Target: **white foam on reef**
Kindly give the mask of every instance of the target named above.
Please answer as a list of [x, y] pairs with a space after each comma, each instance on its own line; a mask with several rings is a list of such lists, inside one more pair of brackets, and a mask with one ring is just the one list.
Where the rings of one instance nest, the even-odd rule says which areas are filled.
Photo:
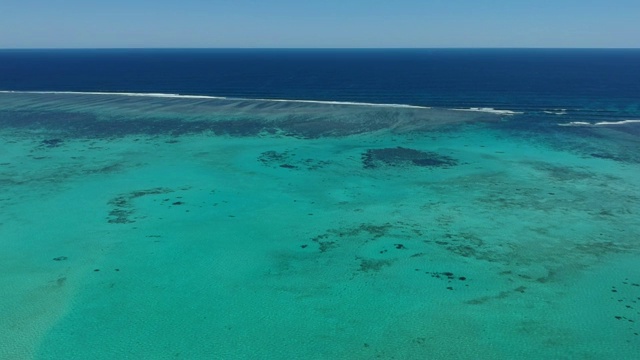
[[618, 125], [620, 125], [634, 123], [640, 123], [640, 120], [622, 120], [624, 121], [612, 122], [598, 122], [593, 125], [597, 126]]
[[557, 125], [562, 126], [590, 126], [594, 125], [588, 122], [570, 122], [568, 123], [560, 123]]
[[542, 112], [544, 113], [558, 115], [563, 115], [567, 114], [567, 113], [566, 109], [558, 109], [556, 110], [552, 110], [554, 111], [548, 110]]
[[403, 104], [397, 104], [375, 103], [351, 102], [331, 101], [309, 100], [283, 99], [255, 99], [233, 98], [226, 98], [233, 100], [251, 100], [258, 101], [281, 102], [310, 103], [320, 104], [339, 105], [369, 106], [378, 107], [391, 107], [404, 108], [427, 109], [431, 109], [431, 107]]
[[640, 120], [621, 120], [623, 121], [611, 122], [606, 121], [594, 123], [584, 122], [577, 122], [561, 123], [557, 125], [561, 126], [609, 126], [622, 125], [636, 123], [640, 123]]
[[452, 109], [450, 110], [461, 111], [478, 112], [493, 113], [491, 114], [506, 115], [510, 116], [512, 115], [521, 114], [524, 112], [519, 112], [508, 110], [500, 110], [488, 107], [470, 107], [472, 108], [458, 109]]
[[64, 94], [87, 95], [110, 95], [121, 96], [144, 97], [178, 98], [201, 99], [228, 99], [224, 97], [219, 97], [199, 95], [186, 95], [163, 93], [140, 93], [118, 92], [86, 92], [64, 91], [8, 91], [2, 90], [0, 93], [12, 93], [35, 94]]
[[0, 90], [0, 93], [13, 93], [36, 94], [65, 94], [88, 95], [110, 95], [121, 96], [144, 97], [169, 98], [204, 99], [220, 100], [243, 101], [281, 102], [286, 103], [305, 103], [314, 104], [337, 105], [380, 107], [407, 108], [420, 109], [431, 109], [431, 107], [403, 104], [368, 103], [362, 102], [351, 102], [333, 101], [311, 100], [289, 99], [273, 99], [251, 98], [224, 97], [201, 95], [188, 95], [164, 93], [140, 93], [118, 92], [86, 92], [64, 91], [12, 91]]

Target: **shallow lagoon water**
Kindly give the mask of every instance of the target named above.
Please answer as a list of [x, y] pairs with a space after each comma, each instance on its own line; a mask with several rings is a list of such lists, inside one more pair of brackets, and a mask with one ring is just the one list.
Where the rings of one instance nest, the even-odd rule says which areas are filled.
[[602, 126], [557, 126], [575, 120], [552, 114], [498, 114], [430, 109], [218, 99], [201, 99], [108, 95], [4, 93], [0, 95], [0, 243], [0, 289], [5, 296], [0, 298], [0, 358], [69, 359], [158, 358], [462, 359], [483, 358], [633, 358], [640, 350], [640, 180], [637, 124]]

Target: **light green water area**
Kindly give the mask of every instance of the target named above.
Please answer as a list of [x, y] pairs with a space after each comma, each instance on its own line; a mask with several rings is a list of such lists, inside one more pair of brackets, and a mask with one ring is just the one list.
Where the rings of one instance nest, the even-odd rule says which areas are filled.
[[562, 116], [499, 115], [490, 113], [351, 105], [104, 95], [4, 93], [0, 97], [0, 359], [637, 359], [640, 351], [640, 166], [638, 125], [561, 127]]

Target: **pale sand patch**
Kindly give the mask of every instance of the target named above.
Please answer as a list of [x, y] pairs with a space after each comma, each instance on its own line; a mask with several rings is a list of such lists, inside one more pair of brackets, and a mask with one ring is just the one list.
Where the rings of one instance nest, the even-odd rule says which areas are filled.
[[6, 275], [6, 269], [0, 269], [3, 275], [0, 281], [0, 288], [5, 289], [10, 289], [0, 300], [0, 316], [3, 320], [3, 325], [0, 329], [0, 359], [32, 359], [36, 353], [41, 340], [48, 330], [52, 328], [58, 319], [64, 316], [72, 299], [73, 291], [67, 284], [68, 280], [67, 273], [52, 281], [50, 275], [46, 273], [34, 274], [32, 270], [26, 268], [21, 274], [12, 276]]

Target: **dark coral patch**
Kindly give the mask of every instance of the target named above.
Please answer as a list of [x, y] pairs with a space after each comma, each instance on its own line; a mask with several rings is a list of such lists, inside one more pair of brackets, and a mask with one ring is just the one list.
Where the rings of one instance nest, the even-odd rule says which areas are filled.
[[63, 142], [63, 140], [61, 139], [56, 138], [54, 139], [46, 139], [41, 142], [41, 143], [43, 146], [52, 148], [60, 146]]
[[392, 264], [392, 260], [370, 259], [360, 259], [361, 262], [359, 271], [364, 272], [376, 272], [380, 271], [383, 267], [388, 266]]
[[457, 160], [448, 156], [439, 154], [434, 152], [428, 152], [407, 148], [398, 147], [394, 148], [370, 149], [362, 154], [362, 162], [365, 169], [373, 169], [386, 166], [403, 167], [409, 166], [430, 167], [443, 167], [445, 168], [457, 165]]
[[[137, 198], [149, 195], [158, 195], [173, 192], [173, 190], [165, 188], [151, 188], [153, 189], [140, 190], [125, 194], [122, 194], [110, 200], [108, 204], [113, 207], [109, 213], [108, 222], [114, 224], [126, 224], [135, 222], [133, 215], [135, 214], [135, 210], [133, 206], [133, 201]], [[173, 205], [180, 205], [184, 203], [180, 201], [173, 203]]]

